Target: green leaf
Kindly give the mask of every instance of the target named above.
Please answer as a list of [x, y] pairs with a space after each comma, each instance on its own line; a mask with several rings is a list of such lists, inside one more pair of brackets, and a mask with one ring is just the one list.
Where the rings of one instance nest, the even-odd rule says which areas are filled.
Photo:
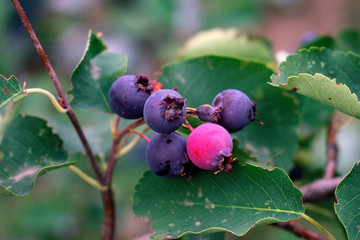
[[359, 31], [352, 29], [343, 29], [345, 30], [341, 30], [337, 35], [339, 49], [346, 51], [352, 51], [353, 53], [360, 54], [360, 36]]
[[1, 107], [22, 92], [20, 85], [16, 77], [14, 76], [13, 75], [8, 78], [6, 78], [2, 75], [0, 75], [0, 107]]
[[113, 82], [127, 71], [128, 57], [123, 54], [113, 53], [106, 51], [106, 47], [98, 36], [94, 33], [90, 33], [87, 47], [84, 55], [78, 66], [77, 66], [72, 74], [71, 79], [74, 88], [69, 91], [74, 97], [71, 103], [74, 108], [91, 111], [110, 112], [112, 111], [108, 103], [108, 92]]
[[300, 133], [303, 137], [310, 136], [317, 131], [323, 126], [328, 125], [330, 117], [334, 110], [332, 107], [325, 105], [320, 102], [300, 94], [294, 94], [299, 104], [299, 112], [301, 124], [302, 129]]
[[17, 115], [10, 123], [6, 131], [2, 142], [0, 146], [0, 195], [9, 195], [24, 196], [30, 194], [37, 176], [41, 175], [51, 170], [73, 164], [73, 162], [67, 162], [67, 153], [64, 148], [62, 140], [57, 135], [53, 133], [51, 128], [47, 126], [45, 120], [35, 117]]
[[238, 147], [251, 152], [251, 156], [256, 157], [260, 162], [268, 167], [278, 166], [288, 172], [292, 168], [294, 156], [297, 146], [297, 141], [298, 137], [297, 132], [299, 121], [293, 97], [288, 95], [284, 95], [282, 90], [272, 87], [267, 83], [270, 77], [273, 72], [263, 64], [239, 59], [223, 57], [209, 56], [200, 58], [191, 59], [187, 61], [168, 65], [163, 68], [163, 72], [158, 79], [166, 88], [178, 87], [179, 92], [186, 100], [187, 107], [197, 107], [203, 104], [211, 104], [215, 96], [221, 91], [227, 89], [239, 89], [248, 95], [250, 99], [255, 101], [257, 105], [257, 117], [265, 124], [263, 125], [256, 121], [251, 123], [246, 127], [233, 135], [237, 137], [240, 142]]
[[359, 112], [358, 99], [360, 95], [360, 86], [358, 83], [358, 77], [360, 74], [360, 56], [350, 53], [346, 53], [337, 51], [333, 51], [326, 49], [311, 48], [308, 50], [303, 50], [296, 54], [289, 56], [286, 61], [280, 65], [280, 74], [271, 76], [272, 85], [296, 92], [319, 101], [336, 109], [352, 116], [359, 117]]
[[0, 144], [1, 144], [4, 134], [8, 126], [11, 122], [14, 117], [19, 113], [20, 108], [22, 105], [27, 95], [23, 94], [19, 94], [21, 95], [16, 95], [16, 97], [12, 98], [12, 101], [9, 101], [0, 107]]
[[270, 44], [263, 39], [259, 38], [252, 38], [248, 36], [240, 34], [237, 29], [233, 28], [227, 29], [216, 28], [214, 29], [203, 31], [197, 34], [187, 41], [184, 47], [178, 51], [178, 58], [181, 60], [186, 60], [191, 58], [209, 55], [215, 55], [246, 59], [247, 60], [254, 60], [266, 63], [270, 63], [274, 61]]
[[360, 239], [360, 210], [359, 206], [360, 198], [360, 166], [358, 161], [350, 172], [340, 183], [337, 187], [335, 193], [337, 198], [337, 202], [335, 205], [335, 211], [338, 217], [344, 226], [346, 230], [347, 236], [350, 240]]
[[329, 36], [320, 36], [312, 41], [305, 44], [300, 47], [299, 49], [307, 48], [316, 47], [320, 48], [323, 47], [330, 49], [336, 49], [336, 44], [334, 38], [333, 38]]
[[307, 74], [301, 74], [297, 77], [289, 77], [287, 86], [281, 87], [288, 90], [296, 89], [296, 92], [321, 102], [322, 103], [333, 107], [338, 110], [347, 114], [355, 117], [360, 118], [360, 104], [356, 95], [350, 91], [350, 90], [346, 85], [337, 83], [337, 81], [329, 78], [321, 74], [315, 74], [314, 76]]
[[321, 36], [312, 41], [301, 46], [299, 49], [305, 48], [316, 47], [324, 47], [329, 49], [345, 51], [350, 51], [357, 54], [360, 54], [360, 36], [359, 31], [358, 31], [354, 29], [344, 29], [340, 31], [334, 37], [328, 36]]
[[136, 216], [152, 221], [152, 230], [156, 233], [152, 236], [157, 239], [170, 238], [177, 238], [189, 233], [199, 233], [207, 231], [228, 231], [241, 237], [254, 226], [260, 224], [268, 224], [281, 221], [286, 221], [301, 217], [304, 211], [301, 198], [302, 194], [293, 184], [285, 172], [280, 169], [268, 170], [250, 164], [243, 166], [234, 163], [234, 169], [232, 173], [221, 172], [215, 175], [212, 171], [201, 171], [195, 174], [188, 180], [182, 177], [177, 177], [169, 179], [160, 177], [149, 171], [145, 173], [137, 186], [133, 199], [133, 209]]

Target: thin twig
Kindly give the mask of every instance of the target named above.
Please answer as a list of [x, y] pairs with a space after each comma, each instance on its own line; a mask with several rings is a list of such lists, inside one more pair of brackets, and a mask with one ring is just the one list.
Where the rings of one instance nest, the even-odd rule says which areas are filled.
[[123, 136], [127, 133], [139, 126], [145, 123], [144, 119], [140, 119], [130, 124], [119, 132], [115, 138], [114, 138], [110, 152], [108, 160], [108, 164], [107, 169], [105, 175], [105, 184], [107, 185], [111, 185], [111, 181], [116, 162], [117, 158], [116, 158], [118, 150], [118, 146]]
[[309, 240], [325, 240], [327, 239], [323, 237], [298, 224], [296, 220], [291, 220], [287, 222], [281, 222], [273, 224], [278, 227], [282, 228], [292, 233], [301, 238]]
[[43, 63], [46, 68], [56, 90], [60, 98], [64, 108], [67, 109], [67, 114], [75, 129], [79, 137], [88, 156], [97, 178], [99, 182], [103, 182], [103, 176], [99, 166], [93, 153], [88, 142], [78, 121], [63, 90], [60, 82], [46, 54], [35, 33], [34, 29], [33, 29], [29, 20], [27, 17], [25, 12], [18, 0], [11, 0], [20, 18], [32, 41], [34, 46], [36, 49]]
[[338, 155], [338, 148], [336, 142], [336, 135], [338, 128], [339, 130], [339, 125], [335, 118], [335, 115], [333, 114], [330, 120], [329, 127], [328, 125], [327, 144], [327, 161], [325, 170], [323, 178], [332, 178], [335, 174]]
[[337, 178], [325, 179], [321, 179], [313, 182], [307, 185], [300, 187], [300, 190], [303, 194], [303, 201], [306, 202], [311, 202], [323, 200], [333, 196], [336, 188], [338, 184], [342, 181], [343, 177], [335, 177]]
[[142, 133], [134, 129], [130, 129], [130, 132], [132, 132], [137, 135], [141, 138], [148, 142], [150, 142], [150, 138], [149, 138]]
[[335, 111], [332, 115], [328, 126], [327, 141], [327, 161], [325, 170], [323, 178], [333, 178], [335, 175], [336, 171], [336, 167], [338, 160], [338, 149], [336, 141], [336, 135], [340, 128], [345, 124], [349, 122], [353, 118], [348, 115], [342, 113], [338, 111]]

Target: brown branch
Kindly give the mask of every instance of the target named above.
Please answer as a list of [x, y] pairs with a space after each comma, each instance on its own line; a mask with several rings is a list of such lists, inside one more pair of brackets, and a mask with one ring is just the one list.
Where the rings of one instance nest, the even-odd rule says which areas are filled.
[[296, 220], [291, 220], [287, 222], [281, 222], [273, 224], [273, 225], [284, 229], [292, 233], [301, 238], [309, 240], [325, 240], [327, 239], [323, 237], [298, 224]]
[[34, 29], [33, 29], [29, 20], [27, 17], [25, 12], [18, 0], [11, 0], [18, 14], [34, 45], [43, 63], [46, 68], [56, 90], [60, 98], [60, 101], [67, 110], [67, 114], [75, 129], [77, 133], [88, 156], [97, 178], [99, 182], [103, 183], [103, 176], [98, 164], [94, 155], [79, 123], [73, 111], [65, 94], [63, 90], [60, 82], [46, 54], [35, 33]]
[[313, 182], [307, 185], [300, 187], [300, 190], [303, 194], [303, 201], [306, 202], [311, 202], [323, 200], [334, 196], [334, 193], [336, 188], [338, 184], [342, 181], [343, 177], [335, 177], [337, 178], [325, 179], [321, 179]]
[[112, 178], [116, 163], [117, 158], [116, 157], [118, 150], [118, 146], [122, 138], [129, 132], [133, 129], [145, 123], [144, 119], [140, 119], [130, 124], [117, 134], [114, 139], [112, 145], [109, 156], [108, 163], [105, 174], [104, 179], [104, 184], [108, 187], [106, 191], [102, 192], [102, 197], [104, 204], [104, 218], [102, 230], [102, 240], [110, 240], [114, 239], [115, 231], [115, 205], [114, 196], [112, 188]]
[[328, 178], [332, 178], [335, 174], [338, 155], [338, 148], [336, 142], [336, 134], [341, 125], [336, 119], [335, 114], [333, 114], [330, 120], [329, 127], [328, 125], [327, 144], [327, 161], [325, 170], [323, 178], [328, 179]]
[[105, 184], [110, 187], [112, 177], [116, 162], [116, 157], [118, 150], [118, 146], [123, 136], [130, 131], [135, 128], [145, 123], [145, 122], [142, 118], [130, 124], [119, 132], [115, 137], [113, 141], [108, 160], [108, 164], [107, 169], [105, 173]]

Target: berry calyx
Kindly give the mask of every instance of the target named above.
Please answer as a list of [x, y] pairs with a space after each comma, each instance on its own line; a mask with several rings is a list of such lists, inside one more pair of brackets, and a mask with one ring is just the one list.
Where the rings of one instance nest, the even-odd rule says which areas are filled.
[[185, 99], [177, 92], [173, 90], [169, 89], [163, 89], [153, 93], [145, 102], [144, 109], [144, 119], [148, 126], [154, 131], [159, 133], [163, 133], [167, 134], [175, 131], [185, 122], [186, 114], [186, 110]]
[[218, 170], [216, 173], [223, 170], [227, 172], [231, 172], [232, 170], [231, 162], [235, 160], [231, 156], [233, 145], [231, 136], [226, 129], [221, 126], [217, 124], [211, 123], [204, 123], [192, 131], [189, 136], [186, 143], [188, 156], [193, 163], [198, 167], [205, 170]]
[[181, 98], [172, 97], [168, 94], [159, 105], [163, 107], [164, 109], [161, 114], [165, 117], [165, 122], [172, 121], [170, 120], [174, 120], [177, 118], [185, 118], [182, 110], [185, 104], [185, 99]]

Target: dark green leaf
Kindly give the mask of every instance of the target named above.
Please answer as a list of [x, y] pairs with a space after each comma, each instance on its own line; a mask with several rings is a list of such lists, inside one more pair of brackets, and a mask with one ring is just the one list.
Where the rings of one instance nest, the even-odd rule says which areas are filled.
[[351, 51], [357, 54], [360, 54], [360, 36], [359, 31], [351, 29], [347, 29], [340, 31], [337, 35], [339, 49], [346, 51]]
[[337, 187], [335, 193], [337, 198], [337, 202], [335, 205], [335, 211], [338, 217], [344, 226], [345, 227], [348, 238], [352, 240], [360, 239], [360, 210], [359, 206], [360, 198], [360, 166], [358, 161], [350, 172], [340, 183]]
[[73, 162], [67, 162], [67, 153], [63, 147], [63, 142], [57, 135], [53, 133], [51, 128], [46, 125], [46, 121], [36, 117], [25, 116], [17, 115], [10, 123], [6, 131], [0, 146], [0, 195], [9, 195], [24, 196], [30, 194], [37, 176], [41, 175], [50, 170], [73, 164]]
[[298, 218], [303, 214], [304, 210], [301, 198], [302, 194], [292, 183], [285, 172], [277, 168], [271, 171], [249, 164], [245, 166], [234, 164], [234, 169], [232, 173], [221, 172], [215, 175], [212, 171], [201, 171], [195, 174], [188, 180], [182, 177], [178, 177], [169, 179], [160, 177], [151, 172], [146, 172], [137, 187], [133, 200], [133, 209], [136, 216], [152, 221], [152, 228], [155, 232], [154, 238], [177, 238], [189, 233], [199, 233], [207, 231], [228, 231], [240, 237], [256, 224], [266, 224]]
[[302, 130], [304, 130], [299, 133], [304, 136], [308, 136], [317, 131], [323, 126], [329, 123], [330, 116], [334, 110], [332, 107], [325, 105], [318, 101], [312, 99], [303, 95], [298, 94], [294, 94], [299, 103], [299, 111], [301, 122]]
[[101, 40], [96, 34], [90, 33], [88, 45], [84, 55], [78, 66], [75, 69], [72, 75], [71, 80], [74, 88], [68, 92], [74, 96], [74, 97], [71, 103], [74, 108], [91, 111], [111, 112], [111, 109], [108, 103], [108, 92], [113, 82], [127, 71], [127, 64], [128, 60], [127, 56], [123, 54], [113, 53], [106, 51], [106, 47]]
[[349, 51], [354, 52], [352, 53], [360, 54], [360, 35], [358, 31], [353, 29], [346, 29], [339, 31], [334, 37], [328, 36], [320, 36], [312, 41], [305, 44], [300, 47], [299, 49], [305, 48], [316, 47], [323, 47], [334, 50]]
[[252, 156], [258, 158], [260, 162], [269, 167], [278, 166], [289, 172], [293, 164], [292, 161], [297, 145], [297, 131], [299, 122], [293, 97], [289, 96], [285, 96], [281, 90], [271, 87], [267, 82], [270, 76], [273, 72], [264, 65], [260, 63], [252, 62], [239, 59], [212, 56], [192, 59], [187, 61], [168, 65], [163, 68], [163, 73], [159, 77], [159, 81], [164, 84], [164, 88], [169, 88], [178, 87], [179, 92], [186, 100], [187, 107], [197, 107], [203, 104], [211, 104], [215, 96], [221, 91], [227, 89], [239, 89], [248, 95], [250, 99], [255, 101], [257, 105], [257, 117], [265, 124], [263, 125], [256, 121], [251, 123], [246, 127], [240, 131], [234, 134], [240, 142], [239, 147], [250, 151]]
[[336, 44], [334, 39], [332, 37], [328, 36], [322, 36], [318, 38], [317, 38], [312, 41], [305, 44], [300, 47], [299, 49], [315, 47], [324, 47], [330, 49], [334, 49], [336, 48]]
[[11, 76], [8, 78], [6, 78], [2, 75], [0, 75], [0, 107], [9, 102], [13, 98], [22, 92], [20, 85], [16, 77], [15, 76]]
[[217, 232], [215, 233], [211, 233], [195, 234], [190, 234], [185, 236], [180, 239], [182, 240], [224, 240], [225, 238], [225, 233], [223, 232]]

